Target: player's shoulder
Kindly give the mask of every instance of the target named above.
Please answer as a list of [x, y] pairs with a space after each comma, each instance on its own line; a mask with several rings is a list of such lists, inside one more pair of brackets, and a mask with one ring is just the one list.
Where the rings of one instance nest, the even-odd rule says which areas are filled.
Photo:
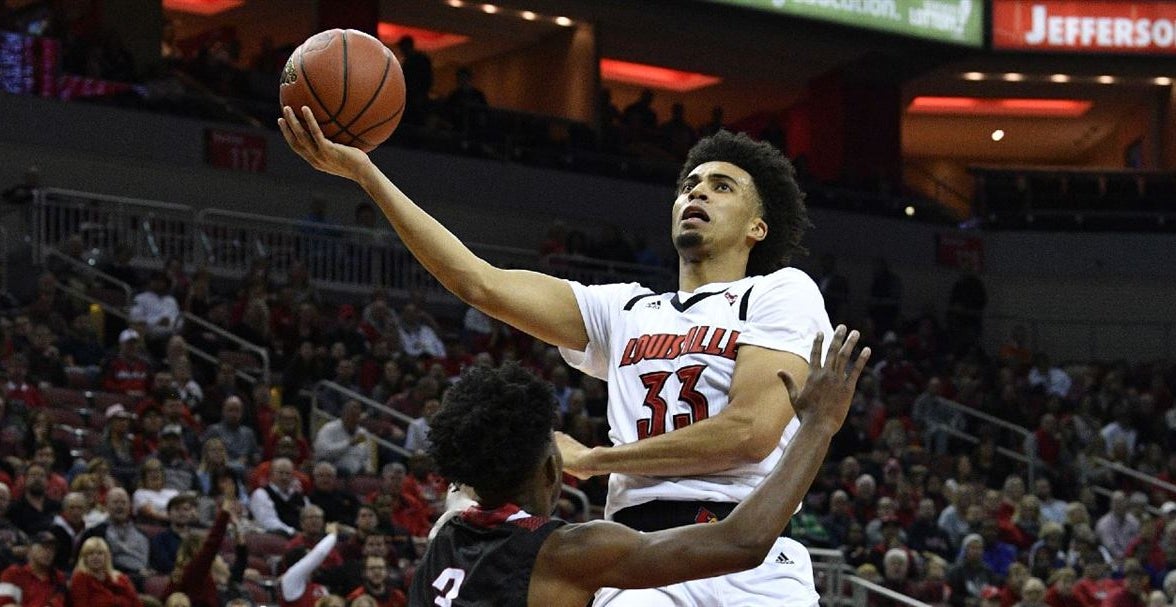
[[577, 292], [588, 294], [597, 299], [615, 302], [625, 305], [634, 298], [638, 298], [657, 294], [655, 291], [637, 282], [600, 284], [596, 285], [586, 285], [573, 281], [569, 281]]
[[785, 267], [767, 274], [754, 276], [747, 278], [754, 286], [787, 287], [802, 289], [810, 289], [819, 290], [814, 280], [805, 272], [793, 267]]

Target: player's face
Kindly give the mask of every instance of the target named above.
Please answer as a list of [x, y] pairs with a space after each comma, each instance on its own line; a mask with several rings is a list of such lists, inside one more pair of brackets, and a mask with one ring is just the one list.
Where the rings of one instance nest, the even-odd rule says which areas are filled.
[[682, 255], [709, 250], [721, 250], [747, 242], [749, 238], [758, 241], [767, 233], [759, 212], [759, 197], [749, 173], [732, 163], [715, 161], [702, 164], [695, 168], [681, 184], [672, 211], [672, 235], [675, 246]]

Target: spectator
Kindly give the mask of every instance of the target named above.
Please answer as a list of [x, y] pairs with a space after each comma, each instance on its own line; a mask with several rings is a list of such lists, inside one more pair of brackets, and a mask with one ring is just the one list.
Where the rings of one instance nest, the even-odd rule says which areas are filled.
[[421, 378], [410, 389], [393, 397], [386, 405], [414, 418], [422, 416], [425, 404], [431, 400], [439, 398], [441, 391], [438, 382], [429, 375]]
[[1124, 567], [1123, 585], [1116, 590], [1110, 592], [1103, 602], [1103, 607], [1146, 607], [1147, 601], [1147, 591], [1148, 575], [1145, 569], [1136, 560], [1130, 559]]
[[[338, 310], [338, 323], [326, 336], [327, 343], [343, 343], [347, 351], [348, 358], [358, 356], [367, 350], [367, 338], [361, 330], [358, 316], [355, 307], [351, 304], [342, 304]], [[355, 382], [349, 381], [343, 385], [348, 386]]]
[[651, 140], [656, 134], [658, 122], [657, 115], [652, 106], [654, 95], [652, 90], [643, 88], [638, 99], [624, 108], [621, 118], [621, 122], [627, 131], [629, 136], [635, 140]]
[[106, 501], [109, 517], [107, 521], [94, 527], [87, 529], [83, 535], [82, 542], [91, 537], [101, 537], [106, 541], [111, 551], [112, 561], [115, 568], [131, 577], [138, 588], [149, 573], [149, 539], [138, 528], [131, 519], [131, 502], [126, 490], [116, 486], [108, 491]]
[[489, 105], [485, 94], [473, 84], [473, 74], [470, 68], [463, 66], [456, 71], [456, 87], [447, 97], [445, 101], [445, 107], [448, 119], [458, 133], [479, 138], [484, 137], [488, 126], [489, 117], [487, 111]]
[[36, 384], [46, 383], [55, 386], [65, 386], [67, 382], [65, 367], [58, 348], [55, 344], [56, 338], [52, 329], [44, 324], [38, 324], [32, 328], [31, 339], [31, 346], [28, 353], [29, 378]]
[[883, 566], [882, 570], [883, 578], [882, 585], [891, 590], [904, 595], [911, 594], [910, 574], [911, 566], [910, 557], [907, 551], [900, 548], [894, 548], [887, 550], [883, 558]]
[[1018, 562], [1014, 562], [1008, 566], [1008, 572], [1004, 582], [1000, 589], [1001, 595], [1001, 603], [1002, 607], [1012, 607], [1020, 601], [1025, 583], [1030, 577], [1028, 568], [1022, 563]]
[[29, 361], [27, 356], [22, 353], [17, 353], [10, 356], [7, 362], [8, 380], [4, 387], [4, 397], [9, 406], [21, 410], [26, 410], [44, 408], [48, 404], [38, 387], [28, 382]]
[[223, 443], [227, 453], [229, 464], [239, 471], [243, 471], [247, 466], [251, 466], [257, 463], [259, 455], [257, 438], [252, 428], [243, 424], [244, 404], [239, 396], [233, 395], [223, 400], [221, 421], [211, 425], [207, 428], [201, 440], [205, 442], [214, 437], [220, 439]]
[[1051, 572], [1066, 565], [1066, 556], [1064, 542], [1065, 532], [1063, 526], [1054, 522], [1046, 522], [1041, 526], [1040, 537], [1030, 548], [1028, 552], [1029, 558], [1028, 563], [1033, 574]]
[[1081, 603], [1073, 591], [1077, 576], [1073, 568], [1067, 567], [1062, 567], [1053, 571], [1048, 581], [1049, 587], [1044, 600], [1049, 607], [1081, 607]]
[[144, 462], [140, 472], [140, 484], [133, 494], [133, 512], [145, 522], [166, 524], [170, 522], [168, 510], [169, 504], [180, 492], [176, 489], [165, 486], [164, 466], [157, 458], [150, 458]]
[[713, 106], [709, 121], [700, 126], [698, 130], [699, 137], [705, 137], [713, 135], [726, 128], [724, 117], [724, 109], [720, 106]]
[[890, 270], [888, 263], [884, 258], [880, 257], [875, 259], [868, 300], [868, 314], [874, 325], [876, 332], [880, 335], [884, 335], [888, 332], [897, 329], [897, 323], [901, 308], [902, 287], [900, 278]]
[[314, 489], [307, 495], [310, 502], [323, 510], [326, 522], [340, 522], [344, 523], [355, 521], [359, 507], [359, 501], [353, 493], [340, 486], [335, 466], [329, 462], [322, 461], [316, 464], [313, 471]]
[[340, 418], [326, 423], [319, 430], [315, 439], [315, 456], [317, 460], [331, 462], [342, 474], [349, 475], [372, 471], [372, 445], [370, 436], [366, 429], [360, 427], [359, 422], [362, 415], [362, 405], [357, 401], [351, 400], [344, 403]]
[[171, 293], [171, 286], [167, 274], [161, 271], [152, 273], [148, 281], [147, 289], [134, 297], [130, 311], [130, 320], [134, 323], [143, 323], [146, 328], [146, 339], [150, 342], [160, 345], [182, 328], [182, 317], [178, 301]]
[[429, 424], [433, 417], [440, 409], [440, 399], [433, 398], [426, 401], [420, 417], [414, 419], [408, 426], [404, 447], [411, 453], [420, 453], [428, 450], [430, 444], [428, 440]]
[[361, 596], [370, 596], [378, 607], [402, 607], [407, 604], [407, 599], [403, 592], [389, 585], [389, 569], [386, 558], [381, 556], [368, 556], [363, 559], [364, 569], [362, 585], [358, 586], [347, 595], [348, 600], [353, 601]]
[[300, 465], [311, 457], [310, 447], [303, 435], [303, 421], [300, 412], [294, 406], [282, 406], [275, 416], [275, 422], [266, 438], [265, 447], [263, 454], [264, 459], [271, 459], [275, 457], [277, 445], [282, 438], [287, 437], [292, 440], [296, 449], [296, 455], [291, 458], [296, 465]]
[[91, 537], [84, 542], [78, 555], [78, 563], [70, 580], [69, 597], [71, 605], [91, 605], [105, 607], [142, 607], [142, 603], [129, 577], [114, 568], [110, 550], [103, 538]]
[[401, 312], [400, 337], [402, 348], [405, 354], [414, 358], [427, 357], [443, 359], [446, 353], [444, 345], [432, 327], [425, 320], [422, 312], [416, 304], [410, 302], [405, 305]]
[[927, 558], [924, 577], [911, 585], [910, 592], [911, 597], [924, 602], [934, 607], [948, 607], [950, 598], [951, 589], [947, 582], [947, 562], [942, 558], [933, 555]]
[[1110, 553], [1114, 559], [1121, 560], [1126, 554], [1127, 547], [1140, 531], [1140, 522], [1136, 517], [1128, 512], [1128, 497], [1123, 491], [1117, 491], [1112, 494], [1110, 505], [1110, 511], [1100, 518], [1094, 527], [1099, 541]]
[[829, 532], [834, 545], [840, 545], [845, 543], [849, 528], [854, 522], [851, 511], [851, 505], [848, 493], [840, 489], [833, 492], [830, 497], [829, 508], [828, 512], [822, 520], [822, 526]]
[[176, 556], [183, 538], [189, 531], [196, 518], [197, 504], [196, 495], [189, 493], [182, 493], [171, 498], [167, 504], [168, 528], [150, 538], [149, 564], [156, 572], [169, 572], [174, 570]]
[[1045, 599], [1046, 589], [1044, 582], [1040, 579], [1035, 577], [1029, 577], [1024, 583], [1021, 593], [1021, 601], [1013, 607], [1046, 607]]
[[968, 522], [967, 513], [974, 504], [974, 492], [970, 484], [962, 484], [948, 498], [952, 501], [939, 514], [937, 524], [948, 536], [953, 547], [962, 546], [961, 542], [966, 535], [975, 531]]
[[73, 557], [80, 543], [82, 533], [85, 529], [86, 500], [82, 494], [77, 492], [70, 492], [63, 499], [61, 512], [55, 516], [53, 523], [49, 529], [57, 538], [57, 551], [55, 555], [55, 566], [62, 570], [69, 570], [73, 565]]
[[1137, 452], [1137, 445], [1139, 434], [1132, 417], [1131, 410], [1127, 404], [1121, 402], [1113, 410], [1114, 419], [1100, 430], [1100, 434], [1107, 448], [1107, 456], [1113, 458], [1115, 455], [1114, 450], [1120, 442], [1125, 446], [1127, 457], [1133, 457]]
[[[309, 549], [322, 540], [325, 534], [325, 521], [323, 509], [313, 503], [302, 508], [299, 517], [299, 531], [287, 543], [285, 549], [288, 553], [298, 548]], [[338, 550], [332, 549], [321, 563], [321, 567], [327, 569], [333, 569], [342, 565], [344, 561]]]
[[0, 583], [11, 584], [20, 590], [22, 598], [14, 603], [20, 605], [54, 607], [64, 607], [66, 603], [66, 575], [54, 566], [57, 543], [56, 537], [48, 531], [41, 531], [34, 534], [27, 553], [27, 564], [11, 565], [0, 574]]
[[826, 309], [829, 316], [835, 322], [841, 319], [844, 311], [844, 307], [849, 301], [849, 282], [844, 276], [837, 272], [836, 265], [836, 259], [832, 254], [826, 253], [821, 256], [820, 267], [820, 273], [815, 280], [824, 299]]
[[[965, 537], [962, 542], [959, 556], [955, 565], [949, 570], [948, 581], [951, 587], [951, 604], [955, 607], [963, 607], [981, 598], [981, 592], [984, 588], [993, 584], [998, 578], [984, 560], [985, 547], [983, 538], [978, 534], [973, 533]], [[999, 591], [995, 589], [993, 598], [999, 598]]]
[[29, 533], [46, 530], [52, 525], [56, 515], [61, 509], [61, 503], [48, 497], [46, 491], [48, 479], [47, 469], [43, 464], [33, 461], [26, 466], [24, 476], [24, 491], [16, 501], [8, 509], [8, 519], [19, 528]]
[[291, 537], [295, 534], [301, 511], [309, 502], [304, 495], [298, 481], [294, 476], [294, 465], [288, 458], [278, 458], [273, 461], [268, 484], [255, 490], [250, 498], [250, 509], [254, 519], [266, 532], [276, 533]]
[[684, 103], [676, 102], [671, 107], [671, 118], [659, 126], [659, 135], [665, 149], [678, 159], [684, 159], [691, 146], [695, 143], [697, 138], [694, 130], [685, 119]]
[[946, 559], [951, 557], [953, 544], [947, 532], [938, 526], [936, 519], [936, 509], [934, 501], [929, 498], [923, 498], [919, 503], [915, 520], [907, 531], [909, 547], [919, 553], [931, 553]]
[[947, 455], [953, 431], [961, 431], [965, 425], [964, 417], [953, 408], [943, 396], [943, 383], [939, 377], [932, 377], [927, 383], [925, 391], [914, 401], [912, 418], [923, 430], [923, 445], [936, 455]]
[[430, 95], [433, 83], [433, 67], [429, 57], [415, 48], [415, 39], [411, 36], [405, 35], [398, 40], [397, 45], [400, 51], [400, 62], [404, 75], [405, 87], [408, 92], [403, 115], [403, 122], [410, 125], [421, 126], [425, 124], [429, 109]]
[[106, 424], [103, 430], [102, 441], [95, 453], [109, 463], [113, 475], [123, 486], [132, 486], [138, 469], [138, 462], [135, 456], [131, 430], [131, 423], [134, 418], [134, 414], [128, 411], [122, 403], [115, 403], [106, 408], [105, 413]]
[[1108, 565], [1097, 553], [1088, 553], [1083, 558], [1081, 564], [1083, 577], [1074, 584], [1074, 595], [1082, 607], [1103, 607], [1107, 598], [1120, 586], [1118, 582], [1107, 577]]
[[141, 343], [139, 333], [133, 329], [124, 329], [119, 336], [119, 349], [117, 354], [106, 361], [103, 366], [102, 379], [102, 387], [104, 391], [126, 394], [133, 396], [146, 396], [149, 383], [149, 379], [152, 370], [150, 364], [140, 355]]
[[1066, 372], [1059, 368], [1050, 364], [1049, 356], [1043, 352], [1038, 352], [1034, 357], [1034, 364], [1028, 375], [1028, 385], [1032, 388], [1039, 390], [1045, 394], [1066, 398], [1071, 390], [1072, 380]]
[[163, 467], [166, 487], [181, 491], [194, 491], [200, 489], [195, 468], [187, 454], [183, 441], [183, 434], [184, 426], [177, 424], [168, 424], [161, 430], [157, 456]]
[[414, 486], [406, 482], [407, 470], [404, 465], [398, 462], [393, 462], [385, 465], [381, 472], [381, 487], [367, 496], [367, 501], [376, 506], [379, 513], [382, 507], [385, 511], [381, 513], [384, 524], [394, 524], [410, 531], [414, 537], [427, 537], [432, 525], [428, 503], [419, 492], [413, 490]]
[[279, 581], [279, 600], [286, 605], [309, 605], [308, 599], [317, 599], [327, 596], [327, 589], [321, 585], [311, 581], [312, 576], [334, 548], [338, 538], [337, 523], [331, 523], [326, 526], [327, 535], [308, 552], [303, 549], [287, 552], [283, 560], [288, 566]]

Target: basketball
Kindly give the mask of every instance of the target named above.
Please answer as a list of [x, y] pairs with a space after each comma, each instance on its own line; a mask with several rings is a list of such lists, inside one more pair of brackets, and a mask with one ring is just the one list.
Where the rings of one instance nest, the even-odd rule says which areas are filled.
[[283, 69], [280, 86], [280, 101], [283, 106], [291, 106], [300, 117], [303, 105], [311, 109], [325, 137], [337, 143], [354, 146], [368, 153], [389, 137], [400, 122], [405, 107], [406, 93], [404, 77], [399, 62], [390, 50], [378, 39], [357, 30], [332, 29], [313, 35], [296, 48]]

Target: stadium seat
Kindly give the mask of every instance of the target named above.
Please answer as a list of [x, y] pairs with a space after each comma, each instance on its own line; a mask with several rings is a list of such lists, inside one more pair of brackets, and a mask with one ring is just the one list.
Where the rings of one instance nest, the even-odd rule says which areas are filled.
[[41, 393], [51, 408], [73, 408], [84, 407], [88, 404], [83, 391], [71, 388], [66, 388], [52, 386], [41, 389]]

